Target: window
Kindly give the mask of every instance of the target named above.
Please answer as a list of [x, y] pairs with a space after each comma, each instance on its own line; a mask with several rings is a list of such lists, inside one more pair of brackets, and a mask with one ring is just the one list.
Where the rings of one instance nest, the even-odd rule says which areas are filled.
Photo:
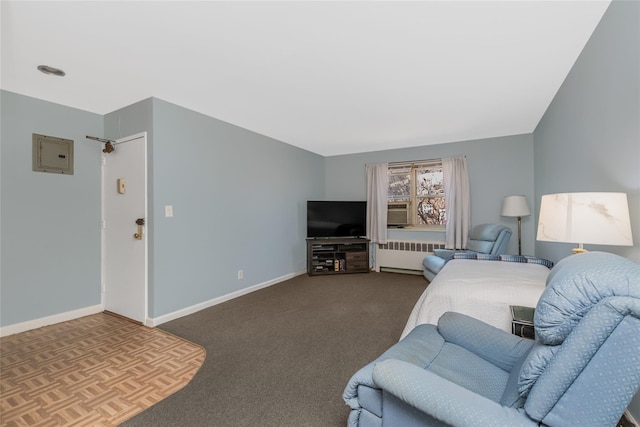
[[426, 161], [409, 163], [390, 163], [388, 170], [389, 177], [388, 198], [388, 225], [405, 225], [417, 227], [443, 229], [446, 223], [446, 211], [442, 165], [442, 161], [439, 159]]

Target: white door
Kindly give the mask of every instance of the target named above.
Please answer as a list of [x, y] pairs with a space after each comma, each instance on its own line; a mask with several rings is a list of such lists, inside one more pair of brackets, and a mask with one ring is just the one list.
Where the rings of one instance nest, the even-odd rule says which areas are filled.
[[103, 306], [105, 310], [145, 324], [147, 316], [147, 272], [148, 266], [147, 249], [147, 187], [146, 132], [117, 140], [113, 145], [115, 149], [109, 153], [103, 153], [103, 177], [102, 184], [103, 206], [103, 269]]

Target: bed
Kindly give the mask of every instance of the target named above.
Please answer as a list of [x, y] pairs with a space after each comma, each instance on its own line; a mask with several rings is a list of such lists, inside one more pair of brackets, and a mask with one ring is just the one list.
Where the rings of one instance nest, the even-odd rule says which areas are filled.
[[447, 263], [428, 286], [415, 305], [400, 338], [404, 338], [418, 324], [436, 324], [441, 315], [448, 311], [453, 311], [463, 313], [483, 321], [505, 331], [511, 332], [511, 318], [510, 305], [517, 305], [535, 307], [540, 296], [544, 289], [552, 264], [548, 261], [533, 257], [506, 255], [478, 256], [468, 259], [459, 259], [455, 257]]

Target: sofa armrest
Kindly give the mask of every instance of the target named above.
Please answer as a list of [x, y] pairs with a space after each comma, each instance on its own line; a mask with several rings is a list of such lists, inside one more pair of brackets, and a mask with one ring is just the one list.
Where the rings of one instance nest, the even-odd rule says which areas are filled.
[[456, 251], [451, 249], [434, 249], [434, 254], [439, 257], [444, 259], [445, 260], [450, 260], [453, 256]]
[[448, 312], [441, 316], [438, 322], [438, 331], [446, 341], [460, 346], [466, 349], [508, 372], [529, 352], [533, 344], [532, 340], [521, 338], [471, 317], [460, 313]]
[[504, 407], [495, 402], [440, 377], [433, 373], [406, 362], [390, 359], [376, 364], [373, 371], [373, 378], [377, 386], [411, 406], [448, 425], [455, 426], [467, 426], [471, 425], [480, 426], [501, 425], [514, 427], [525, 426], [529, 427], [538, 425], [521, 410]]
[[358, 387], [362, 385], [373, 388], [378, 388], [375, 384], [372, 377], [373, 370], [376, 363], [389, 359], [401, 360], [422, 367], [429, 365], [434, 358], [438, 355], [444, 343], [444, 339], [440, 336], [435, 325], [427, 324], [422, 324], [415, 327], [407, 336], [391, 347], [376, 359], [356, 372], [349, 381], [344, 391], [343, 396], [344, 401], [353, 409], [358, 409], [360, 405], [358, 393]]

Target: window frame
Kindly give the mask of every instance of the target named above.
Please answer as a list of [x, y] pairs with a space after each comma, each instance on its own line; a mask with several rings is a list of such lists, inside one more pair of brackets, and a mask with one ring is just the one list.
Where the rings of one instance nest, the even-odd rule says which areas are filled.
[[[418, 195], [418, 189], [417, 174], [419, 169], [432, 168], [438, 168], [442, 171], [442, 159], [431, 159], [429, 160], [407, 162], [397, 162], [388, 164], [388, 172], [389, 176], [395, 173], [400, 175], [399, 172], [408, 170], [410, 193], [407, 198], [393, 198], [389, 191], [387, 191], [387, 205], [392, 204], [407, 203], [409, 212], [409, 223], [403, 227], [406, 228], [416, 230], [444, 231], [446, 226], [446, 218], [444, 219], [445, 223], [441, 224], [418, 224], [418, 203], [420, 199], [435, 198], [440, 198], [445, 199], [444, 187], [441, 194], [433, 195]], [[394, 230], [398, 227], [388, 226], [388, 229]], [[444, 186], [444, 178], [443, 180], [443, 188]]]

